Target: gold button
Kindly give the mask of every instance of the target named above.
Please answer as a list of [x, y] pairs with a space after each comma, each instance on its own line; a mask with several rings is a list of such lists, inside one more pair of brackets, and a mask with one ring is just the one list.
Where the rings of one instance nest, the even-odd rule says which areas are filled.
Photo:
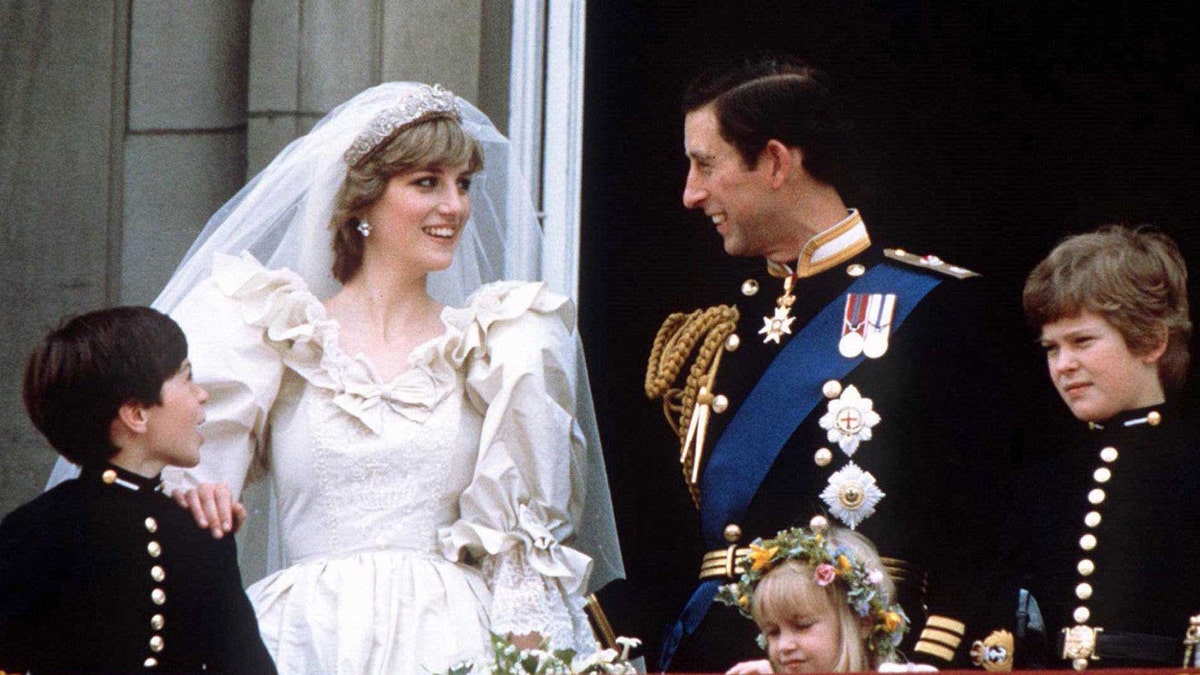
[[734, 334], [731, 334], [726, 338], [725, 345], [726, 350], [732, 352], [737, 350], [740, 346], [740, 339], [738, 335]]
[[1108, 482], [1111, 478], [1111, 471], [1105, 467], [1101, 467], [1096, 470], [1093, 475], [1095, 481], [1102, 484]]
[[1094, 505], [1100, 505], [1105, 499], [1105, 491], [1099, 488], [1096, 488], [1089, 491], [1087, 498], [1090, 503]]
[[1077, 570], [1081, 576], [1089, 576], [1095, 571], [1095, 566], [1093, 561], [1085, 558], [1079, 561], [1077, 565]]
[[712, 407], [713, 411], [719, 414], [724, 412], [728, 407], [728, 400], [726, 396], [722, 395], [716, 395], [713, 400]]
[[865, 272], [865, 267], [860, 264], [856, 263], [848, 266], [846, 271], [849, 276], [853, 277], [857, 277], [862, 276]]
[[147, 531], [151, 533], [155, 533], [158, 529], [158, 525], [156, 521], [153, 517], [147, 517], [144, 522], [144, 525]]
[[166, 600], [166, 595], [164, 591], [160, 588], [156, 588], [152, 590], [151, 595], [152, 602], [156, 605], [161, 605], [165, 604]]
[[1080, 606], [1075, 609], [1073, 613], [1073, 617], [1076, 623], [1082, 624], [1087, 622], [1090, 617], [1090, 610], [1085, 606]]
[[906, 256], [907, 252], [903, 249], [898, 248], [894, 250], [895, 255], [902, 257]]
[[157, 631], [162, 630], [165, 624], [165, 618], [160, 614], [156, 614], [151, 617], [150, 624], [152, 630]]
[[1110, 446], [1103, 448], [1100, 452], [1100, 456], [1103, 461], [1107, 463], [1112, 463], [1118, 458], [1119, 454], [1116, 448]]
[[747, 279], [742, 283], [741, 291], [744, 296], [754, 296], [759, 291], [759, 283], [754, 279]]
[[741, 529], [737, 524], [731, 523], [724, 528], [723, 535], [725, 539], [728, 543], [737, 543], [741, 538], [743, 533]]
[[817, 466], [824, 467], [829, 465], [833, 459], [833, 455], [830, 449], [822, 447], [817, 450], [814, 455], [814, 461]]
[[165, 570], [161, 566], [155, 565], [150, 569], [150, 575], [153, 580], [157, 582], [162, 582], [165, 578]]
[[1090, 584], [1085, 582], [1077, 585], [1075, 592], [1077, 598], [1081, 600], [1088, 600], [1092, 595], [1093, 590]]
[[1079, 544], [1081, 549], [1087, 551], [1093, 550], [1097, 544], [1097, 538], [1091, 533], [1083, 535], [1080, 539]]
[[147, 545], [147, 551], [149, 555], [153, 558], [158, 558], [161, 554], [162, 551], [161, 546], [157, 541], [150, 541]]
[[809, 525], [811, 530], [815, 533], [825, 532], [828, 528], [828, 521], [824, 516], [818, 515], [811, 518]]
[[841, 393], [843, 388], [839, 381], [835, 380], [827, 380], [822, 387], [822, 392], [825, 397], [830, 399], [837, 398]]
[[150, 649], [155, 652], [161, 652], [164, 647], [164, 642], [162, 637], [158, 635], [155, 635], [150, 638], [149, 643]]
[[102, 474], [102, 479], [104, 483], [112, 485], [116, 481], [117, 477], [117, 472], [111, 469], [107, 469]]
[[154, 668], [158, 665], [158, 661], [154, 657], [150, 657], [145, 660], [143, 664], [144, 668]]
[[1090, 511], [1085, 516], [1084, 521], [1086, 526], [1090, 528], [1095, 528], [1102, 522], [1101, 514], [1096, 511]]
[[1160, 413], [1156, 411], [1152, 411], [1146, 416], [1147, 423], [1151, 426], [1156, 426], [1161, 423], [1162, 417]]

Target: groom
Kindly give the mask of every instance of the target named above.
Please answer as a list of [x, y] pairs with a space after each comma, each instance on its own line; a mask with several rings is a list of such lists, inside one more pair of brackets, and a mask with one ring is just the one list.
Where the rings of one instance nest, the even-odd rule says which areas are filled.
[[767, 57], [734, 69], [704, 73], [685, 93], [685, 152], [690, 163], [682, 203], [708, 217], [730, 256], [765, 257], [760, 271], [731, 289], [726, 305], [668, 319], [656, 340], [650, 370], [664, 385], [651, 394], [674, 416], [684, 476], [698, 509], [706, 554], [675, 571], [682, 610], [664, 637], [660, 668], [682, 671], [723, 671], [736, 662], [763, 656], [754, 646], [755, 627], [733, 609], [711, 603], [717, 588], [740, 574], [738, 561], [751, 542], [821, 514], [834, 524], [855, 528], [878, 544], [914, 628], [902, 648], [912, 659], [942, 666], [962, 660], [970, 612], [961, 589], [986, 558], [987, 518], [1005, 473], [998, 458], [1008, 441], [996, 351], [989, 348], [984, 283], [975, 273], [930, 254], [883, 246], [872, 239], [865, 217], [845, 203], [841, 194], [850, 181], [848, 123], [826, 75], [804, 62]]

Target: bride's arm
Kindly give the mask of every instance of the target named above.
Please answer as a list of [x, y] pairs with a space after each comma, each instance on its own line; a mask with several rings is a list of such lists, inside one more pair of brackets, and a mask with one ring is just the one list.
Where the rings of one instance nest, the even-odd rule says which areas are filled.
[[281, 356], [264, 340], [264, 329], [247, 322], [241, 315], [238, 304], [229, 294], [230, 286], [236, 288], [240, 278], [234, 275], [240, 268], [222, 273], [220, 266], [214, 277], [202, 282], [182, 300], [172, 314], [186, 334], [195, 380], [210, 393], [205, 406], [205, 422], [200, 428], [204, 441], [200, 450], [200, 464], [186, 469], [171, 467], [164, 471], [164, 478], [171, 495], [183, 506], [191, 511], [199, 526], [211, 530], [215, 538], [237, 531], [247, 514], [239, 499], [245, 482], [265, 473], [267, 459], [261, 444], [270, 407], [278, 390], [282, 372]]
[[468, 395], [484, 414], [478, 459], [473, 481], [460, 500], [461, 520], [442, 532], [443, 552], [452, 559], [462, 559], [464, 551], [483, 561], [482, 568], [493, 591], [492, 628], [496, 633], [550, 638], [555, 647], [593, 648], [582, 611], [584, 593], [592, 565], [592, 559], [570, 546], [585, 498], [583, 472], [586, 447], [575, 416], [573, 313], [566, 299], [544, 291], [540, 285], [526, 284], [510, 288], [492, 309], [494, 321], [481, 311], [482, 348], [468, 364]]

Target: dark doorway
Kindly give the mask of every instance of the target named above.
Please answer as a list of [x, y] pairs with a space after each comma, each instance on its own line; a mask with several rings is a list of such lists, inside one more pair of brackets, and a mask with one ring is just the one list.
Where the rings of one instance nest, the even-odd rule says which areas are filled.
[[[1059, 237], [1107, 222], [1153, 223], [1178, 239], [1193, 267], [1193, 299], [1200, 262], [1200, 192], [1200, 5], [1192, 3], [837, 1], [726, 2], [602, 0], [588, 3], [587, 30], [581, 319], [630, 579], [610, 594], [618, 631], [646, 639], [649, 665], [654, 666], [660, 627], [679, 607], [679, 574], [696, 566], [696, 517], [679, 474], [677, 451], [658, 407], [642, 395], [645, 362], [658, 325], [668, 313], [730, 300], [717, 289], [753, 262], [727, 259], [709, 222], [679, 204], [686, 167], [678, 102], [685, 84], [705, 66], [764, 51], [800, 55], [831, 72], [852, 106], [862, 152], [859, 190], [848, 199], [868, 216], [885, 212], [893, 230], [878, 235], [993, 276], [1012, 288], [1010, 304], [995, 307], [996, 322], [1020, 322], [1019, 291], [1025, 274]], [[1038, 368], [1038, 357], [1031, 342], [1013, 346], [1021, 367]]]

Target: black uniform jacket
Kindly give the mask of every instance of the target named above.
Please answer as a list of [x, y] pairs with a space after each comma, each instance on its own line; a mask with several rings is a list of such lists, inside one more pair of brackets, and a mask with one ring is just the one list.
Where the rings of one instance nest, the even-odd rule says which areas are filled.
[[276, 672], [260, 637], [254, 612], [241, 586], [233, 537], [217, 540], [197, 526], [190, 513], [156, 490], [159, 483], [108, 464], [85, 468], [78, 479], [64, 482], [8, 515], [0, 525], [0, 671], [26, 673], [196, 673], [201, 671], [247, 675]]
[[[1079, 428], [1045, 440], [1040, 456], [1032, 457], [1022, 476], [1007, 533], [1011, 539], [1006, 557], [1009, 581], [998, 595], [1005, 610], [1001, 625], [1014, 634], [1026, 634], [1016, 642], [1016, 667], [1071, 668], [1071, 660], [1063, 660], [1058, 642], [1063, 629], [1078, 625], [1103, 629], [1097, 660], [1090, 657], [1088, 667], [1181, 666], [1184, 636], [1191, 616], [1200, 614], [1200, 574], [1196, 573], [1200, 544], [1200, 449], [1194, 429], [1171, 405], [1125, 412], [1095, 428]], [[1038, 631], [1036, 614], [1031, 626], [1017, 627], [1014, 616], [1020, 587], [1029, 590], [1040, 608], [1044, 631]]]
[[[1002, 409], [1007, 392], [993, 317], [999, 311], [984, 278], [961, 279], [916, 265], [909, 268], [941, 279], [891, 336], [889, 349], [879, 358], [867, 359], [840, 382], [843, 392], [852, 384], [882, 418], [851, 459], [829, 440], [818, 420], [828, 411], [829, 399], [822, 399], [786, 442], [741, 521], [739, 546], [746, 546], [756, 537], [768, 538], [785, 527], [807, 524], [814, 515], [829, 512], [819, 496], [832, 474], [851, 461], [874, 476], [885, 497], [857, 530], [870, 538], [884, 557], [902, 560], [909, 566], [899, 597], [914, 626], [902, 648], [915, 660], [938, 664], [958, 646], [959, 631], [933, 634], [937, 656], [912, 652], [930, 613], [965, 622], [972, 618], [964, 601], [977, 595], [960, 592], [981, 564], [989, 562], [987, 517], [1006, 483], [1010, 426]], [[713, 392], [727, 396], [728, 410], [712, 418], [706, 450], [710, 450], [772, 360], [792, 337], [784, 336], [781, 345], [765, 342], [759, 333], [782, 291], [782, 281], [768, 274], [765, 265], [750, 284], [733, 284], [726, 302], [739, 308], [739, 349], [724, 354]], [[677, 671], [723, 671], [737, 661], [764, 657], [755, 645], [756, 627], [731, 608], [714, 603], [694, 634], [683, 636], [669, 669]], [[877, 244], [836, 267], [796, 282], [793, 336], [830, 302], [843, 307], [848, 288], [862, 270], [879, 264], [906, 265], [886, 258]], [[725, 542], [702, 542], [678, 571], [683, 584], [680, 607], [698, 584], [699, 554]], [[832, 451], [833, 461], [821, 467], [815, 457], [821, 447]], [[835, 331], [819, 337], [836, 345], [842, 333]], [[670, 645], [675, 626], [668, 626], [664, 644]], [[929, 575], [928, 593], [921, 594], [925, 572]], [[756, 285], [759, 290], [751, 296], [741, 292]], [[961, 663], [965, 649], [954, 655]], [[843, 525], [830, 514], [831, 524]]]

